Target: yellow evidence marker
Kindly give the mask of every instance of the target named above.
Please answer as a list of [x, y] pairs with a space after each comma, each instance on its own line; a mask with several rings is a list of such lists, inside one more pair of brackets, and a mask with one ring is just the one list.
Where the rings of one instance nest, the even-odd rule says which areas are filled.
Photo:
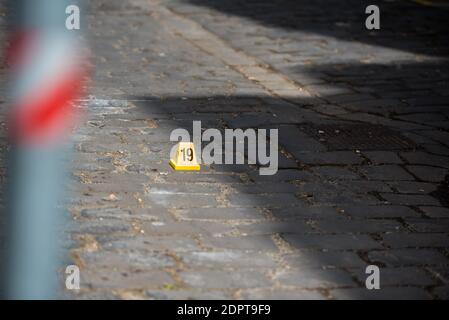
[[200, 171], [200, 166], [197, 159], [193, 142], [179, 142], [177, 146], [176, 152], [173, 159], [171, 158], [169, 163], [174, 170], [181, 171]]

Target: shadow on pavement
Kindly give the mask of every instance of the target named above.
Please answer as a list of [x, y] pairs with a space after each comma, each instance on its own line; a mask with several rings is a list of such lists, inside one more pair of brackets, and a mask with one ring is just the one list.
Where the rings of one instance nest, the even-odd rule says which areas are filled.
[[[346, 136], [346, 147], [317, 139], [317, 134], [310, 131], [310, 127], [315, 128], [338, 126], [344, 130], [362, 124], [363, 130], [370, 130], [370, 123], [351, 119], [345, 120], [313, 112], [315, 105], [305, 100], [297, 100], [292, 103], [273, 98], [262, 98], [255, 96], [215, 96], [204, 98], [169, 98], [161, 100], [138, 97], [133, 102], [137, 107], [129, 110], [135, 120], [150, 118], [165, 127], [192, 129], [192, 120], [202, 120], [203, 129], [216, 128], [222, 131], [226, 128], [264, 128], [279, 129], [280, 143], [280, 165], [278, 173], [272, 176], [261, 176], [258, 171], [259, 165], [217, 165], [203, 166], [199, 173], [174, 172], [168, 165], [168, 151], [174, 143], [163, 143], [155, 148], [167, 154], [159, 164], [142, 163], [142, 171], [155, 170], [168, 171], [166, 191], [162, 183], [157, 185], [158, 193], [162, 190], [168, 194], [151, 195], [151, 182], [149, 186], [150, 197], [194, 224], [229, 220], [233, 220], [235, 224], [231, 237], [214, 239], [212, 234], [205, 233], [206, 239], [222, 250], [244, 248], [257, 256], [257, 252], [271, 252], [272, 248], [265, 244], [273, 239], [283, 250], [282, 259], [294, 269], [276, 276], [281, 283], [289, 282], [305, 288], [352, 287], [356, 284], [364, 288], [365, 268], [370, 263], [386, 268], [384, 260], [377, 258], [388, 254], [388, 245], [383, 244], [384, 237], [398, 236], [407, 239], [411, 232], [410, 225], [404, 222], [404, 217], [412, 216], [419, 220], [423, 213], [412, 204], [388, 203], [383, 195], [401, 195], [395, 187], [400, 181], [388, 176], [387, 164], [382, 178], [370, 174], [371, 169], [380, 168], [370, 160], [369, 153], [381, 152], [416, 152], [425, 151], [426, 145], [417, 140], [414, 134], [417, 128], [413, 122], [393, 121], [376, 125], [378, 129], [396, 134], [395, 139], [402, 139], [410, 144], [401, 145], [395, 140], [383, 140], [376, 146], [372, 137], [366, 136], [363, 144], [353, 136]], [[226, 201], [216, 209], [213, 204], [200, 204], [191, 206], [190, 202], [196, 202], [195, 185], [201, 186], [219, 187], [225, 190]], [[178, 185], [191, 186], [191, 199], [186, 207], [175, 200], [176, 194], [170, 194], [171, 185], [175, 180]], [[376, 292], [362, 289], [347, 293], [350, 298], [376, 298]], [[389, 294], [400, 299], [400, 290], [393, 285]], [[423, 195], [421, 191], [407, 191], [408, 196]], [[390, 281], [390, 276], [386, 275], [386, 282]], [[355, 140], [358, 146], [350, 145]], [[424, 263], [432, 265], [432, 260]], [[410, 176], [407, 180], [416, 180]], [[410, 289], [410, 295], [416, 294]]]
[[[226, 1], [192, 0], [184, 0], [189, 3], [210, 8], [227, 14], [251, 19], [267, 27], [281, 28], [286, 30], [310, 32], [333, 37], [343, 40], [353, 41], [411, 52], [437, 56], [447, 56], [448, 52], [447, 42], [449, 10], [428, 6], [424, 6], [413, 1], [381, 1], [377, 3], [381, 11], [381, 31], [373, 31], [368, 34], [365, 28], [365, 8], [374, 3], [366, 0], [349, 0], [345, 1], [331, 0], [320, 0], [316, 1], [302, 0], [253, 1], [249, 0], [245, 1], [233, 0]], [[197, 17], [201, 21], [202, 17]]]

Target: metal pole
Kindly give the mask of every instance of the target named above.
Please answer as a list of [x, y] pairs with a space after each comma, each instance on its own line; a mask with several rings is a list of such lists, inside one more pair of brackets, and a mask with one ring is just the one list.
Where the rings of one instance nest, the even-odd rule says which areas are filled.
[[13, 14], [12, 42], [8, 57], [11, 67], [11, 75], [9, 132], [11, 147], [9, 158], [7, 181], [6, 244], [6, 254], [3, 262], [5, 270], [2, 291], [7, 299], [50, 299], [56, 297], [59, 261], [58, 256], [58, 229], [62, 224], [65, 212], [63, 203], [64, 161], [67, 138], [74, 119], [73, 101], [79, 92], [85, 73], [83, 69], [77, 30], [66, 29], [67, 7], [78, 2], [71, 0], [13, 0]]

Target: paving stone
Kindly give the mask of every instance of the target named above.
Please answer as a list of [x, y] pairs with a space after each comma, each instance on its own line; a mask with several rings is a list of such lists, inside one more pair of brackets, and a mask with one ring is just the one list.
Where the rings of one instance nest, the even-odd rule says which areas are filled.
[[149, 193], [147, 196], [150, 201], [156, 204], [165, 208], [193, 208], [214, 206], [218, 205], [218, 204], [214, 195], [192, 194], [171, 194], [153, 193]]
[[397, 118], [399, 118], [407, 121], [418, 122], [431, 122], [440, 121], [442, 117], [441, 118], [441, 114], [433, 113], [429, 113], [425, 114], [421, 113], [418, 113], [414, 114], [404, 115]]
[[344, 94], [353, 93], [353, 91], [347, 88], [344, 88], [327, 85], [309, 85], [311, 86], [307, 86], [307, 89], [317, 93], [324, 96], [331, 95], [337, 95]]
[[277, 218], [282, 220], [287, 219], [298, 219], [313, 218], [320, 219], [332, 217], [330, 218], [337, 218], [342, 216], [338, 213], [336, 208], [328, 206], [300, 206], [298, 207], [274, 208], [270, 209], [271, 213]]
[[434, 154], [446, 156], [449, 156], [449, 148], [444, 147], [440, 145], [428, 144], [429, 145], [425, 145], [425, 149], [429, 152]]
[[239, 233], [246, 235], [264, 234], [289, 233], [309, 233], [314, 232], [312, 228], [304, 221], [298, 220], [293, 221], [284, 222], [272, 221], [265, 221], [242, 225], [235, 228]]
[[434, 166], [438, 166], [446, 168], [449, 168], [449, 158], [447, 157], [432, 155], [428, 153], [422, 152], [415, 152], [417, 151], [413, 152], [401, 153], [401, 156], [407, 160], [409, 164], [417, 164]]
[[380, 290], [370, 290], [363, 288], [337, 289], [330, 291], [331, 296], [335, 299], [342, 300], [429, 300], [432, 298], [424, 289], [411, 287], [389, 288], [382, 288], [382, 286]]
[[276, 261], [268, 255], [264, 253], [235, 250], [227, 250], [225, 251], [206, 251], [208, 252], [201, 251], [191, 252], [181, 256], [184, 264], [191, 268], [208, 268], [212, 269], [219, 268], [227, 268], [239, 270], [244, 269], [276, 268]]
[[111, 270], [111, 268], [105, 269], [96, 269], [95, 272], [88, 270], [84, 270], [82, 273], [80, 286], [90, 288], [119, 289], [123, 290], [128, 289], [136, 289], [155, 288], [166, 285], [174, 284], [174, 282], [166, 272], [162, 271], [145, 271], [133, 269], [117, 270]]
[[322, 166], [318, 167], [314, 167], [313, 170], [315, 173], [327, 179], [334, 180], [356, 180], [360, 178], [357, 174], [347, 169], [338, 167], [325, 166]]
[[347, 111], [340, 107], [335, 105], [318, 105], [320, 106], [315, 106], [314, 108], [317, 112], [322, 113], [328, 115], [335, 115], [346, 114], [347, 112]]
[[419, 213], [406, 206], [392, 205], [369, 206], [365, 205], [352, 205], [350, 206], [343, 206], [344, 213], [349, 215], [355, 218], [388, 218], [411, 217], [420, 217]]
[[[92, 184], [94, 189], [95, 184], [101, 184], [106, 183], [110, 186], [117, 185], [122, 185], [122, 187], [128, 187], [128, 185], [131, 192], [137, 187], [137, 190], [141, 190], [141, 186], [148, 181], [148, 177], [144, 175], [140, 174], [129, 173], [116, 173], [104, 171], [82, 173], [82, 177], [87, 180]], [[111, 190], [112, 193], [115, 190]]]
[[108, 218], [123, 219], [127, 219], [132, 218], [132, 214], [131, 210], [124, 209], [120, 208], [102, 208], [100, 209], [83, 209], [80, 213], [82, 217], [89, 218]]
[[377, 165], [380, 164], [400, 164], [403, 162], [402, 161], [396, 153], [388, 151], [364, 151], [363, 153], [372, 163]]
[[132, 249], [137, 250], [160, 251], [167, 251], [167, 250], [176, 252], [195, 251], [200, 249], [196, 241], [192, 238], [187, 237], [181, 234], [181, 235], [160, 236], [154, 235], [149, 236], [120, 237], [113, 237], [109, 236], [97, 237], [97, 240], [103, 248], [111, 250], [127, 250]]
[[429, 267], [428, 269], [439, 279], [445, 283], [449, 283], [449, 272], [447, 267]]
[[380, 220], [362, 219], [358, 220], [340, 219], [331, 220], [330, 218], [325, 220], [317, 221], [315, 227], [326, 233], [333, 233], [337, 234], [344, 233], [382, 233], [393, 232], [404, 229], [402, 225], [396, 221], [386, 220]]
[[297, 270], [293, 269], [288, 271], [281, 271], [274, 276], [274, 280], [279, 282], [283, 285], [288, 286], [292, 286], [307, 289], [329, 288], [346, 287], [354, 287], [358, 285], [352, 280], [351, 275], [345, 271], [333, 269], [323, 269], [317, 272], [317, 269], [313, 270], [301, 269], [301, 273]]
[[354, 190], [358, 193], [383, 192], [392, 192], [392, 190], [390, 186], [386, 183], [381, 181], [366, 181], [360, 180], [362, 181], [340, 181], [337, 185], [340, 189]]
[[235, 175], [217, 174], [210, 174], [204, 173], [200, 174], [187, 172], [176, 172], [176, 174], [170, 174], [159, 177], [166, 182], [177, 182], [181, 181], [185, 183], [237, 183], [241, 182], [240, 177]]
[[225, 237], [209, 238], [202, 240], [206, 245], [216, 249], [233, 249], [240, 250], [261, 251], [265, 251], [269, 252], [278, 250], [276, 246], [270, 236], [264, 235], [249, 235], [251, 236], [237, 237]]
[[232, 294], [218, 290], [208, 290], [204, 291], [192, 289], [187, 290], [183, 289], [181, 290], [149, 290], [145, 292], [146, 297], [150, 299], [159, 300], [228, 300], [232, 298]]
[[414, 180], [414, 178], [403, 169], [401, 167], [394, 165], [384, 165], [380, 166], [375, 166], [363, 167], [359, 169], [368, 179], [373, 180], [384, 180], [388, 181], [409, 180]]
[[124, 232], [128, 232], [132, 230], [132, 226], [130, 222], [121, 221], [116, 219], [91, 219], [89, 220], [83, 220], [83, 223], [80, 223], [76, 231], [74, 232], [79, 233], [106, 234]]
[[199, 221], [195, 222], [185, 221], [176, 221], [174, 222], [161, 223], [159, 222], [145, 222], [141, 224], [141, 230], [143, 230], [145, 234], [153, 236], [169, 236], [174, 234], [187, 236], [198, 235], [213, 235], [217, 234], [219, 235], [228, 232], [233, 228], [221, 221]]
[[220, 192], [220, 190], [217, 186], [194, 184], [187, 184], [183, 185], [183, 184], [176, 183], [162, 184], [152, 183], [147, 187], [147, 192], [151, 194], [215, 194]]
[[449, 219], [433, 219], [413, 218], [409, 218], [405, 219], [405, 221], [410, 227], [419, 232], [438, 232], [443, 233], [448, 231], [449, 229]]
[[407, 169], [421, 180], [423, 181], [434, 182], [439, 182], [444, 180], [445, 175], [447, 175], [449, 170], [445, 169], [427, 166], [411, 165], [409, 165], [405, 167], [407, 168]]
[[350, 235], [346, 234], [338, 235], [316, 235], [312, 234], [308, 235], [290, 234], [285, 234], [281, 237], [295, 248], [302, 249], [311, 249], [334, 250], [347, 250], [370, 249], [381, 248], [381, 245], [370, 237], [366, 235]]
[[315, 189], [308, 191], [305, 190], [300, 192], [300, 196], [304, 199], [316, 204], [332, 206], [340, 206], [348, 204], [356, 204], [360, 203], [369, 204], [375, 205], [380, 203], [379, 199], [373, 195], [355, 192], [353, 190], [347, 189], [337, 188], [338, 183], [333, 183], [336, 181], [326, 181], [330, 184], [325, 184], [317, 185]]
[[[422, 269], [415, 267], [400, 267], [396, 268], [380, 268], [380, 289], [387, 287], [392, 286], [429, 286], [437, 284], [435, 280], [426, 272]], [[363, 269], [355, 269], [351, 271], [353, 271], [357, 278], [360, 282], [365, 283], [365, 281], [368, 276]]]
[[303, 170], [297, 170], [287, 169], [285, 170], [280, 170], [274, 175], [260, 175], [258, 171], [256, 172], [252, 172], [249, 174], [252, 180], [256, 182], [282, 182], [299, 180], [300, 181], [308, 181], [312, 179], [312, 175], [308, 172]]
[[284, 207], [297, 206], [302, 204], [300, 200], [293, 194], [281, 194], [259, 195], [247, 195], [246, 197], [242, 197], [238, 194], [232, 194], [228, 196], [228, 200], [231, 206], [236, 207]]
[[162, 253], [149, 251], [137, 250], [130, 247], [127, 251], [114, 252], [110, 251], [96, 252], [94, 253], [90, 252], [82, 254], [81, 257], [86, 264], [87, 262], [90, 266], [94, 266], [97, 268], [107, 268], [111, 266], [123, 269], [129, 268], [150, 269], [156, 269], [170, 267], [172, 267], [176, 264], [173, 258]]
[[434, 218], [448, 218], [449, 216], [449, 208], [442, 207], [436, 206], [423, 206], [418, 208], [421, 210], [427, 215]]
[[111, 208], [107, 208], [85, 209], [81, 210], [80, 215], [87, 218], [108, 219], [123, 219], [131, 221], [136, 219], [140, 220], [153, 221], [169, 221], [170, 219], [167, 212], [160, 210], [156, 213], [154, 210], [141, 208], [126, 208], [128, 209], [109, 207]]
[[441, 205], [439, 201], [435, 198], [431, 196], [427, 195], [407, 195], [401, 194], [385, 193], [381, 193], [380, 196], [390, 203], [394, 205], [416, 205], [414, 206], [421, 205]]
[[213, 210], [206, 208], [182, 209], [176, 210], [177, 214], [190, 219], [227, 220], [235, 220], [258, 219], [265, 219], [263, 212], [255, 208], [242, 207], [230, 208], [222, 208], [220, 207]]
[[308, 250], [304, 250], [298, 253], [284, 255], [282, 259], [291, 267], [300, 269], [304, 268], [308, 269], [341, 268], [343, 267], [348, 268], [355, 267], [359, 268], [366, 266], [366, 262], [361, 259], [355, 252], [345, 251], [326, 251]]
[[433, 183], [429, 183], [410, 181], [395, 181], [391, 182], [387, 182], [389, 183], [387, 184], [396, 190], [400, 193], [421, 194], [426, 194], [430, 193], [435, 190], [436, 190], [437, 186], [437, 185]]
[[394, 234], [388, 234], [383, 236], [383, 241], [389, 246], [393, 248], [420, 247], [445, 247], [449, 246], [449, 236], [445, 234], [437, 233], [398, 233]]
[[[77, 185], [74, 191], [79, 192], [83, 194], [87, 194], [91, 195], [97, 192], [102, 193], [108, 195], [112, 193], [117, 194], [124, 194], [123, 190], [126, 188], [126, 193], [139, 192], [143, 191], [143, 184], [138, 183], [134, 184], [124, 180], [121, 184], [113, 183], [103, 183], [83, 184], [81, 183]], [[89, 179], [88, 175], [86, 179]], [[82, 176], [86, 177], [85, 175]]]
[[236, 185], [232, 187], [239, 193], [258, 194], [264, 194], [287, 193], [295, 193], [298, 189], [296, 184], [290, 183], [281, 183], [283, 182], [277, 183], [278, 182], [270, 183], [265, 183], [261, 183], [243, 184]]
[[437, 250], [433, 249], [394, 249], [392, 250], [372, 251], [368, 253], [368, 258], [375, 263], [379, 262], [388, 266], [414, 266], [437, 265], [449, 265], [449, 259]]
[[246, 288], [269, 287], [273, 286], [271, 282], [262, 272], [255, 271], [228, 272], [216, 270], [212, 271], [206, 270], [197, 270], [195, 271], [188, 271], [180, 273], [181, 279], [189, 286], [196, 288], [230, 288], [228, 289], [237, 288]]
[[81, 292], [75, 293], [71, 292], [66, 295], [61, 294], [57, 296], [59, 297], [62, 296], [61, 300], [65, 300], [64, 296], [68, 299], [81, 300], [115, 300], [119, 299], [119, 296], [110, 292], [103, 290], [95, 290], [93, 291], [85, 292]]
[[244, 290], [241, 294], [242, 298], [246, 300], [323, 300], [324, 296], [318, 291], [306, 290], [271, 290], [253, 289], [248, 290]]
[[364, 160], [360, 156], [353, 152], [347, 151], [334, 151], [332, 152], [311, 153], [309, 152], [299, 153], [295, 153], [296, 159], [302, 163], [316, 165], [327, 165], [331, 164], [340, 165], [344, 165], [359, 164]]

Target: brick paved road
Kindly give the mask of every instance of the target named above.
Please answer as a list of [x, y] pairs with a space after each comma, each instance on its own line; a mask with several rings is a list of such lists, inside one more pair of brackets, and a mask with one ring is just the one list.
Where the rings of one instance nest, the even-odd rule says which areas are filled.
[[[359, 298], [448, 298], [449, 290], [449, 113], [447, 20], [449, 11], [419, 5], [411, 1], [378, 1], [382, 12], [381, 31], [364, 30], [364, 1], [252, 1], [160, 0], [96, 1], [93, 5], [90, 20], [95, 70], [90, 99], [81, 104], [90, 111], [75, 134], [77, 156], [73, 162], [70, 235], [70, 260], [81, 267], [82, 289], [75, 298], [243, 298], [336, 299]], [[204, 128], [279, 128], [280, 140], [280, 170], [275, 176], [260, 176], [257, 166], [240, 165], [204, 166], [199, 173], [176, 173], [168, 166], [169, 134], [176, 127], [191, 128], [193, 120], [201, 120]], [[365, 290], [365, 267], [371, 263], [381, 267], [381, 291]]]

